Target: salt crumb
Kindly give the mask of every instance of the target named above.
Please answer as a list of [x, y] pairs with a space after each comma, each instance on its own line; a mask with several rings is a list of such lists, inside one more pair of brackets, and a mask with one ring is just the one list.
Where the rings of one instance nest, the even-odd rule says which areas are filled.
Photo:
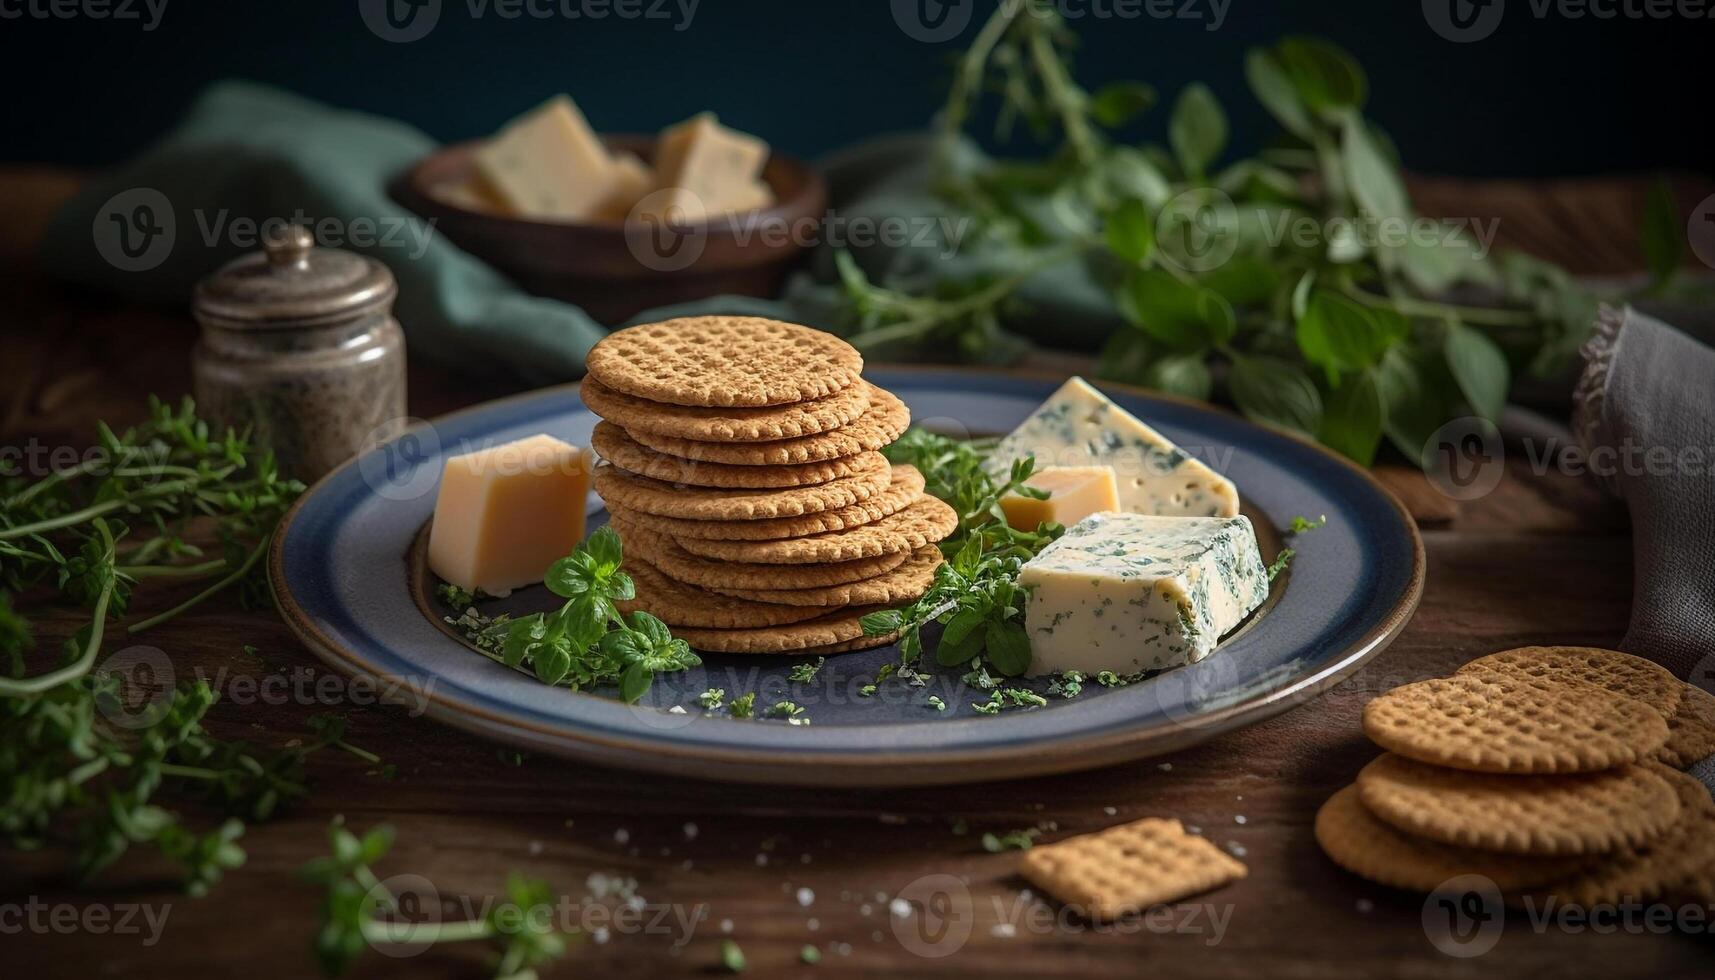
[[910, 903], [906, 900], [902, 898], [895, 898], [889, 904], [889, 909], [892, 915], [896, 917], [903, 918], [909, 916], [912, 911]]
[[883, 938], [883, 934], [878, 930], [872, 932], [872, 941], [877, 942], [881, 942]]
[[809, 931], [814, 932], [819, 930], [819, 920], [813, 917], [807, 920], [807, 927]]
[[886, 892], [878, 891], [875, 894], [875, 901], [878, 903], [883, 903], [887, 902]]
[[686, 840], [694, 840], [698, 834], [698, 828], [696, 824], [692, 822], [688, 822], [683, 825], [682, 831]]
[[608, 940], [610, 935], [608, 927], [597, 927], [592, 932], [591, 936], [594, 942], [598, 944], [605, 944]]
[[1356, 908], [1358, 912], [1366, 914], [1374, 910], [1374, 903], [1367, 899], [1358, 899], [1356, 903]]
[[859, 911], [861, 916], [868, 917], [872, 914], [873, 909], [871, 905], [867, 903], [860, 905]]
[[1202, 831], [1201, 826], [1191, 825], [1187, 825], [1185, 828], [1188, 833], [1195, 835], [1200, 835]]
[[681, 864], [681, 869], [688, 871], [695, 867], [692, 859], [686, 858]]
[[1104, 806], [1103, 811], [1106, 815], [1111, 816], [1117, 815], [1117, 808], [1112, 806]]
[[621, 845], [628, 843], [630, 836], [628, 830], [624, 828], [617, 828], [614, 833], [614, 840]]
[[998, 923], [991, 928], [991, 934], [1000, 938], [1012, 938], [1016, 933], [1015, 926], [1011, 923], [1006, 923]]
[[1244, 857], [1247, 852], [1246, 848], [1236, 842], [1229, 842], [1228, 849], [1235, 857]]
[[681, 705], [675, 705], [668, 709], [669, 714], [683, 715], [687, 713], [686, 709]]
[[528, 852], [531, 856], [535, 856], [539, 855], [543, 852], [544, 846], [542, 842], [533, 840], [528, 843]]
[[766, 866], [768, 862], [768, 856], [764, 853], [758, 853], [755, 857], [755, 864], [760, 867]]
[[1234, 820], [1236, 824], [1242, 825], [1246, 824], [1247, 820], [1246, 815], [1235, 815]]
[[838, 955], [843, 956], [848, 956], [852, 950], [850, 943], [841, 942], [835, 944], [833, 948]]
[[808, 864], [812, 862], [812, 856], [808, 853], [803, 853], [800, 858], [801, 864]]
[[721, 920], [719, 924], [720, 931], [724, 934], [730, 934], [733, 930], [734, 924], [730, 918], [726, 918]]
[[796, 899], [801, 907], [808, 907], [814, 902], [815, 896], [813, 890], [807, 887], [800, 887], [796, 893]]
[[1161, 771], [1166, 772], [1172, 771], [1173, 767], [1172, 763], [1168, 762], [1159, 763], [1157, 768]]

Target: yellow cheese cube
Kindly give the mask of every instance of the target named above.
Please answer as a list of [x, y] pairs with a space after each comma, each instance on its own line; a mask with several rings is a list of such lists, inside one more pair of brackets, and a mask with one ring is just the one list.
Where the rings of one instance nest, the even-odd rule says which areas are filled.
[[1041, 522], [1056, 522], [1068, 527], [1094, 513], [1117, 511], [1119, 507], [1116, 474], [1112, 466], [1048, 466], [1034, 473], [1025, 485], [1050, 492], [1049, 499], [1039, 500], [1013, 494], [1005, 495], [999, 502], [1010, 526], [1021, 531], [1034, 531]]
[[430, 569], [442, 579], [461, 588], [497, 594], [541, 582], [548, 568], [558, 559], [571, 553], [583, 537], [592, 459], [585, 451], [544, 434], [448, 459], [444, 466], [430, 535], [428, 557]]
[[613, 193], [618, 177], [613, 160], [570, 98], [562, 94], [513, 122], [475, 153], [476, 168], [506, 203], [521, 216], [569, 221], [587, 218]]
[[714, 214], [733, 210], [742, 206], [746, 209], [755, 208], [755, 184], [769, 155], [769, 145], [755, 137], [721, 126], [713, 113], [703, 113], [663, 131], [658, 140], [655, 162], [661, 187], [678, 187], [700, 198], [707, 213]]
[[473, 173], [463, 180], [452, 180], [431, 186], [429, 192], [431, 196], [445, 203], [468, 210], [497, 215], [509, 216], [515, 214], [511, 208], [478, 173]]
[[595, 210], [594, 217], [604, 221], [623, 222], [637, 203], [654, 189], [656, 177], [653, 170], [634, 154], [622, 152], [613, 156], [614, 183], [608, 195]]

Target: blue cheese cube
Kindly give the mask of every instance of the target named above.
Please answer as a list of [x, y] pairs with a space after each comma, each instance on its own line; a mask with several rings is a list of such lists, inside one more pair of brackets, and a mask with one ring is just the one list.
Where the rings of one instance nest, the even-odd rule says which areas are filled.
[[1107, 669], [1119, 674], [1184, 665], [1205, 658], [1219, 641], [1267, 598], [1269, 582], [1249, 518], [1172, 518], [1101, 512], [1079, 522], [1023, 566], [1018, 582], [1031, 590], [1024, 617], [1032, 651], [1031, 674], [1076, 670], [1091, 674]]
[[1239, 513], [1239, 498], [1234, 484], [1108, 399], [1081, 378], [1074, 376], [999, 444], [989, 459], [993, 474], [1000, 477], [1015, 459], [1034, 455], [1038, 469], [1049, 466], [1113, 466], [1117, 477], [1120, 509], [1128, 513], [1170, 516], [1233, 517]]

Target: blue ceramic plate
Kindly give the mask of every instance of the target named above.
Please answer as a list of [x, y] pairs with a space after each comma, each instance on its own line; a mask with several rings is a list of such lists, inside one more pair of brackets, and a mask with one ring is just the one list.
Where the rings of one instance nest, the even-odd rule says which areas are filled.
[[[1204, 661], [1121, 688], [1088, 683], [1075, 699], [1049, 694], [1045, 679], [1028, 685], [1050, 697], [1046, 706], [981, 715], [971, 706], [989, 696], [932, 663], [921, 686], [890, 677], [868, 698], [859, 693], [897, 653], [892, 647], [833, 656], [809, 682], [789, 679], [801, 656], [708, 656], [701, 668], [660, 678], [639, 705], [626, 706], [609, 689], [580, 694], [543, 685], [467, 648], [442, 622], [418, 559], [417, 538], [430, 517], [445, 456], [542, 432], [585, 446], [595, 421], [571, 386], [549, 389], [473, 408], [422, 426], [340, 468], [311, 489], [288, 516], [270, 557], [270, 576], [287, 623], [314, 652], [340, 671], [374, 680], [437, 719], [523, 748], [621, 767], [746, 782], [830, 785], [901, 785], [970, 782], [1085, 769], [1172, 751], [1303, 704], [1377, 654], [1404, 628], [1420, 597], [1425, 565], [1421, 540], [1404, 508], [1363, 470], [1306, 441], [1261, 428], [1209, 407], [1104, 384], [1117, 402], [1236, 481], [1269, 559], [1295, 516], [1327, 516], [1327, 526], [1290, 542], [1299, 555], [1266, 604]], [[893, 369], [865, 374], [909, 403], [916, 424], [979, 436], [1008, 432], [1057, 387], [1059, 381], [977, 371]], [[696, 696], [708, 688], [757, 693], [758, 712], [782, 700], [797, 704], [812, 724], [733, 720], [701, 709]], [[560, 602], [538, 586], [516, 593], [497, 608], [549, 609]]]

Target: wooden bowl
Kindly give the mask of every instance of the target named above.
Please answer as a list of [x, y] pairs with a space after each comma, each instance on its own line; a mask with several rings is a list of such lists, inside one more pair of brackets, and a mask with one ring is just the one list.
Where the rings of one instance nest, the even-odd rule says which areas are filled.
[[[776, 197], [773, 206], [745, 213], [715, 216], [706, 222], [671, 229], [635, 222], [602, 224], [556, 222], [504, 216], [466, 208], [438, 197], [432, 188], [469, 176], [477, 142], [447, 146], [419, 162], [393, 183], [392, 194], [402, 205], [430, 220], [453, 243], [484, 261], [531, 293], [576, 304], [601, 323], [616, 324], [646, 309], [723, 294], [770, 297], [778, 294], [785, 277], [817, 236], [827, 199], [822, 177], [804, 163], [774, 152], [761, 173]], [[629, 151], [652, 163], [655, 140], [650, 136], [619, 135], [602, 137], [611, 150]]]

